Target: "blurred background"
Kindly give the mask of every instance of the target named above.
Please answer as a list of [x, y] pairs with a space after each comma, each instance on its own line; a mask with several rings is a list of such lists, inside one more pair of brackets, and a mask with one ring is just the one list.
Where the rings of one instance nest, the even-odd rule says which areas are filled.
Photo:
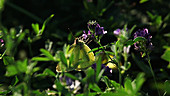
[[[38, 23], [41, 27], [45, 19], [54, 13], [54, 17], [50, 20], [46, 26], [45, 30], [40, 39], [36, 40], [35, 42], [31, 43], [33, 49], [31, 55], [29, 52], [28, 45], [22, 42], [17, 46], [17, 50], [14, 55], [17, 59], [22, 59], [22, 57], [20, 58], [20, 53], [24, 53], [26, 58], [31, 58], [40, 54], [39, 48], [45, 48], [46, 43], [51, 42], [52, 40], [53, 44], [52, 48], [54, 52], [62, 48], [65, 43], [69, 44], [73, 44], [74, 37], [77, 37], [81, 35], [83, 30], [87, 30], [87, 22], [90, 20], [95, 20], [102, 26], [106, 29], [108, 33], [103, 37], [101, 41], [103, 45], [107, 44], [109, 42], [114, 42], [116, 39], [112, 32], [118, 28], [122, 29], [126, 23], [130, 29], [133, 25], [137, 25], [133, 33], [139, 29], [148, 28], [149, 32], [152, 36], [152, 40], [154, 48], [151, 54], [151, 62], [154, 70], [155, 70], [158, 81], [159, 82], [163, 81], [169, 78], [168, 73], [169, 69], [167, 67], [169, 63], [161, 58], [165, 50], [162, 46], [170, 46], [170, 4], [169, 0], [0, 0], [0, 28], [4, 27], [9, 30], [17, 30], [21, 29], [25, 30], [29, 30], [30, 34], [33, 34], [32, 23]], [[131, 46], [131, 52], [136, 56], [135, 61], [133, 56], [129, 57], [132, 63], [132, 68], [127, 72], [130, 74], [135, 74], [140, 71], [144, 71], [140, 64], [146, 63], [146, 62], [141, 63], [140, 53], [138, 56]], [[45, 84], [44, 83], [48, 80], [44, 80], [40, 79], [36, 81], [34, 77], [33, 82], [39, 82], [32, 86], [33, 90], [34, 89], [38, 88], [39, 83], [43, 84], [40, 89], [46, 88], [50, 86], [52, 81]], [[48, 64], [49, 62], [43, 62], [43, 64], [40, 64], [41, 68], [40, 72], [46, 68], [49, 68], [55, 71], [55, 63], [51, 62], [53, 64]], [[5, 74], [5, 67], [1, 60], [0, 70], [0, 74], [3, 75]], [[0, 76], [1, 79], [5, 78], [7, 85], [11, 78], [2, 77]], [[146, 81], [144, 86], [148, 86], [152, 81]], [[144, 90], [148, 91], [147, 87]], [[40, 82], [37, 81], [43, 80]], [[139, 64], [135, 64], [138, 62]], [[152, 90], [149, 91], [152, 92]]]

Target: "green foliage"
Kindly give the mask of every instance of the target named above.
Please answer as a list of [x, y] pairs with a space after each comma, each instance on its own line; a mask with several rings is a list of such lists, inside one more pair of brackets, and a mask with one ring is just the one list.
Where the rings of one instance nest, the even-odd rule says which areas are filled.
[[52, 15], [45, 20], [43, 24], [41, 29], [39, 28], [39, 24], [38, 23], [34, 24], [32, 24], [32, 27], [34, 31], [36, 34], [36, 36], [38, 36], [42, 35], [45, 29], [46, 24], [47, 24], [54, 15], [53, 13]]
[[1, 0], [0, 3], [0, 12], [1, 12], [4, 6], [4, 4], [5, 0]]
[[164, 53], [161, 57], [163, 59], [169, 62], [170, 62], [170, 47], [166, 46], [168, 47], [165, 47], [166, 49]]
[[[15, 62], [12, 58], [13, 57], [6, 57], [6, 58], [5, 60], [4, 58], [4, 64], [8, 65], [7, 68], [6, 76], [11, 76], [21, 73], [25, 73], [27, 70], [27, 60], [21, 61], [17, 61]], [[11, 58], [10, 59], [7, 59], [7, 58]]]
[[168, 80], [164, 82], [165, 93], [166, 92], [168, 94], [170, 94], [170, 81]]
[[[118, 85], [115, 91], [117, 92], [107, 92], [102, 94], [102, 96], [108, 96], [106, 95], [113, 96], [134, 96], [138, 95], [136, 96], [140, 95], [138, 92], [143, 84], [145, 80], [144, 78], [144, 74], [142, 73], [141, 73], [136, 77], [137, 78], [132, 81], [131, 79], [127, 78], [126, 79], [124, 83], [124, 88], [123, 88], [119, 86]], [[116, 87], [115, 85], [114, 87]]]
[[150, 0], [140, 0], [140, 3], [144, 3]]

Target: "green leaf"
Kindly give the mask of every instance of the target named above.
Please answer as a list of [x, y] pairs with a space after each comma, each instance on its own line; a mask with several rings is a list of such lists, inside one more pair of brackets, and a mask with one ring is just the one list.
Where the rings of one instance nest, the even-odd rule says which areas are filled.
[[132, 25], [134, 26], [130, 29], [129, 34], [130, 32], [130, 36], [131, 35], [133, 31], [136, 27], [136, 25]]
[[54, 77], [56, 76], [54, 72], [51, 70], [47, 68], [46, 68], [43, 73], [43, 74], [51, 76], [55, 76]]
[[169, 46], [161, 57], [163, 59], [169, 62], [170, 62], [170, 48]]
[[95, 81], [95, 73], [94, 68], [93, 70], [90, 66], [85, 72], [86, 73], [86, 77], [84, 78], [86, 78], [86, 82], [89, 83], [94, 83]]
[[0, 0], [0, 13], [2, 10], [4, 5], [4, 1], [6, 0]]
[[43, 35], [42, 34], [44, 31], [46, 25], [54, 16], [54, 14], [53, 14], [45, 20], [39, 33], [39, 35]]
[[166, 33], [168, 34], [164, 34], [164, 36], [169, 37], [170, 37], [170, 33]]
[[54, 58], [49, 51], [48, 51], [44, 49], [40, 49], [41, 52], [47, 57], [51, 60], [54, 60]]
[[110, 81], [113, 87], [114, 85], [115, 89], [119, 89], [124, 87], [121, 86], [120, 88], [120, 84], [113, 80], [110, 80]]
[[88, 53], [99, 50], [99, 49], [103, 49], [105, 47], [101, 46], [103, 47], [94, 48], [90, 51]]
[[14, 63], [14, 58], [9, 56], [4, 56], [3, 59], [4, 65], [9, 65]]
[[26, 58], [24, 61], [18, 61], [16, 62], [17, 68], [18, 71], [21, 72], [25, 73], [27, 70], [27, 64], [28, 62]]
[[101, 70], [101, 66], [102, 62], [101, 64], [102, 60], [102, 56], [99, 56], [99, 57], [96, 63], [96, 81], [97, 83], [100, 79], [100, 77], [98, 77], [99, 74]]
[[136, 93], [139, 91], [143, 84], [145, 80], [144, 75], [144, 73], [139, 73], [135, 80], [133, 82], [137, 83], [136, 84], [136, 87], [133, 87], [134, 90], [132, 91]]
[[18, 71], [14, 65], [8, 65], [7, 67], [7, 71], [5, 75], [6, 76], [12, 76], [17, 74], [18, 72]]
[[66, 76], [74, 80], [79, 80], [77, 77], [69, 73], [65, 73], [65, 77]]
[[60, 59], [63, 64], [67, 67], [68, 67], [67, 64], [67, 60], [63, 52], [61, 51], [59, 53], [60, 55]]
[[42, 74], [35, 75], [38, 76], [54, 76], [55, 77], [56, 76], [54, 72], [48, 68], [46, 68], [43, 72]]
[[19, 79], [16, 77], [18, 76], [15, 76], [15, 80], [13, 84], [11, 85], [14, 86], [19, 82]]
[[156, 24], [161, 24], [162, 22], [162, 17], [161, 16], [157, 16], [156, 21], [155, 20]]
[[142, 58], [146, 56], [146, 53], [143, 53], [141, 57], [142, 57]]
[[64, 44], [63, 50], [64, 54], [68, 54], [70, 47], [70, 45], [68, 45]]
[[144, 3], [148, 1], [149, 0], [140, 0], [139, 4], [140, 3]]
[[63, 96], [71, 96], [71, 92], [70, 94], [69, 91], [63, 86], [62, 85], [60, 82], [61, 81], [56, 80], [55, 83], [57, 87], [57, 90], [63, 94]]
[[7, 76], [11, 76], [21, 73], [25, 73], [27, 70], [27, 59], [23, 60], [25, 61], [17, 61], [12, 64], [7, 66], [7, 70], [5, 75]]
[[137, 37], [133, 40], [134, 42], [135, 43], [141, 41], [147, 41], [146, 38], [142, 37]]
[[[89, 95], [87, 96], [99, 96], [97, 94], [99, 93], [97, 92], [92, 92], [87, 94]], [[74, 96], [86, 96], [83, 92], [82, 94], [77, 94]]]
[[148, 16], [153, 20], [155, 17], [151, 12], [147, 11]]
[[164, 84], [164, 88], [168, 95], [169, 93], [170, 95], [170, 80], [166, 80]]
[[124, 84], [125, 90], [128, 94], [132, 94], [133, 90], [131, 82], [132, 84], [132, 81], [128, 78], [127, 77]]
[[100, 95], [101, 96], [130, 96], [132, 95], [128, 95], [124, 90], [118, 90], [118, 91], [114, 93], [112, 92], [107, 92]]
[[133, 45], [134, 43], [134, 41], [133, 40], [129, 40], [126, 42], [125, 43], [126, 46]]
[[93, 90], [93, 91], [100, 92], [101, 92], [101, 90], [99, 86], [95, 83], [91, 84], [89, 84], [89, 88]]
[[39, 32], [39, 24], [37, 22], [36, 24], [32, 24], [32, 27], [34, 31], [36, 34], [37, 36]]
[[103, 76], [101, 80], [105, 83], [108, 88], [114, 87], [111, 85], [111, 83], [108, 77], [107, 76]]
[[18, 45], [24, 38], [25, 36], [25, 33], [23, 32], [21, 33], [20, 34], [16, 42], [17, 42]]
[[32, 60], [35, 61], [50, 61], [50, 59], [45, 57], [33, 57]]

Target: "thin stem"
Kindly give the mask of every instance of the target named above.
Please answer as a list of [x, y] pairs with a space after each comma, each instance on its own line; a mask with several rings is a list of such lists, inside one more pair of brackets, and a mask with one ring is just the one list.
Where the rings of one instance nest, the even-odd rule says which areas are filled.
[[[98, 43], [101, 48], [102, 46], [102, 50], [105, 52], [103, 53], [106, 53], [105, 50], [99, 41], [96, 43]], [[110, 58], [108, 59], [111, 59], [112, 62], [112, 58], [108, 55], [106, 55]]]
[[120, 63], [118, 63], [118, 67], [119, 75], [119, 82], [121, 88], [122, 77], [120, 65]]
[[[119, 61], [121, 60], [117, 59], [118, 63], [118, 67], [119, 75], [119, 82], [121, 88], [122, 77], [120, 65], [120, 62]], [[115, 53], [116, 57], [118, 57], [117, 54], [118, 56], [117, 51], [117, 49], [115, 50], [116, 52]], [[99, 47], [103, 47], [99, 41], [97, 43], [101, 46]], [[101, 49], [105, 52], [103, 53], [106, 53], [104, 48]], [[112, 60], [112, 59], [108, 54], [107, 56]]]
[[154, 80], [158, 94], [160, 96], [161, 96], [159, 91], [158, 88], [158, 87], [155, 75], [152, 68], [150, 61], [150, 57], [148, 53], [147, 55], [148, 57], [148, 61], [151, 72], [154, 79]]
[[114, 49], [116, 50], [114, 50], [115, 52], [116, 59], [118, 63], [118, 67], [119, 75], [119, 83], [121, 88], [122, 77], [120, 65], [120, 58], [119, 58], [117, 50], [117, 47], [116, 44]]

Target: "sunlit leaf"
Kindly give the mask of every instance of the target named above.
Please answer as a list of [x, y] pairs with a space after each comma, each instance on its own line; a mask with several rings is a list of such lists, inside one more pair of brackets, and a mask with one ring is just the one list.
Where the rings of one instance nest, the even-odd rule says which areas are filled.
[[37, 22], [36, 24], [32, 24], [32, 27], [34, 31], [36, 34], [37, 36], [39, 32], [39, 24]]
[[4, 56], [3, 59], [4, 65], [9, 65], [14, 63], [14, 58], [9, 56]]
[[124, 85], [126, 92], [128, 92], [128, 94], [132, 94], [133, 90], [132, 85], [132, 81], [128, 78], [126, 78]]
[[161, 57], [163, 59], [169, 62], [170, 62], [170, 48], [169, 46]]
[[79, 79], [75, 76], [69, 73], [65, 73], [65, 76], [70, 78], [74, 80], [78, 80]]
[[147, 41], [146, 38], [142, 37], [137, 37], [133, 40], [134, 42], [135, 43], [141, 41]]
[[52, 56], [51, 53], [48, 51], [44, 49], [40, 49], [41, 52], [51, 60], [54, 60], [53, 54]]
[[35, 61], [50, 61], [51, 59], [44, 57], [33, 57], [32, 60]]
[[101, 90], [99, 86], [98, 85], [94, 83], [95, 84], [90, 84], [89, 87], [91, 89], [94, 91], [99, 92], [101, 92]]
[[8, 76], [12, 76], [17, 74], [24, 73], [27, 71], [27, 59], [23, 60], [25, 61], [17, 61], [12, 64], [8, 65], [7, 67], [7, 71], [5, 75]]
[[98, 76], [101, 70], [102, 59], [102, 55], [101, 57], [100, 55], [96, 63], [96, 81], [98, 82], [100, 78]]
[[53, 71], [47, 68], [46, 68], [42, 74], [38, 74], [37, 76], [54, 76], [55, 78], [56, 75]]
[[53, 14], [45, 20], [39, 33], [39, 35], [42, 35], [46, 26], [46, 25], [54, 16], [54, 14]]
[[140, 0], [139, 4], [140, 3], [144, 3], [148, 1], [149, 0]]

